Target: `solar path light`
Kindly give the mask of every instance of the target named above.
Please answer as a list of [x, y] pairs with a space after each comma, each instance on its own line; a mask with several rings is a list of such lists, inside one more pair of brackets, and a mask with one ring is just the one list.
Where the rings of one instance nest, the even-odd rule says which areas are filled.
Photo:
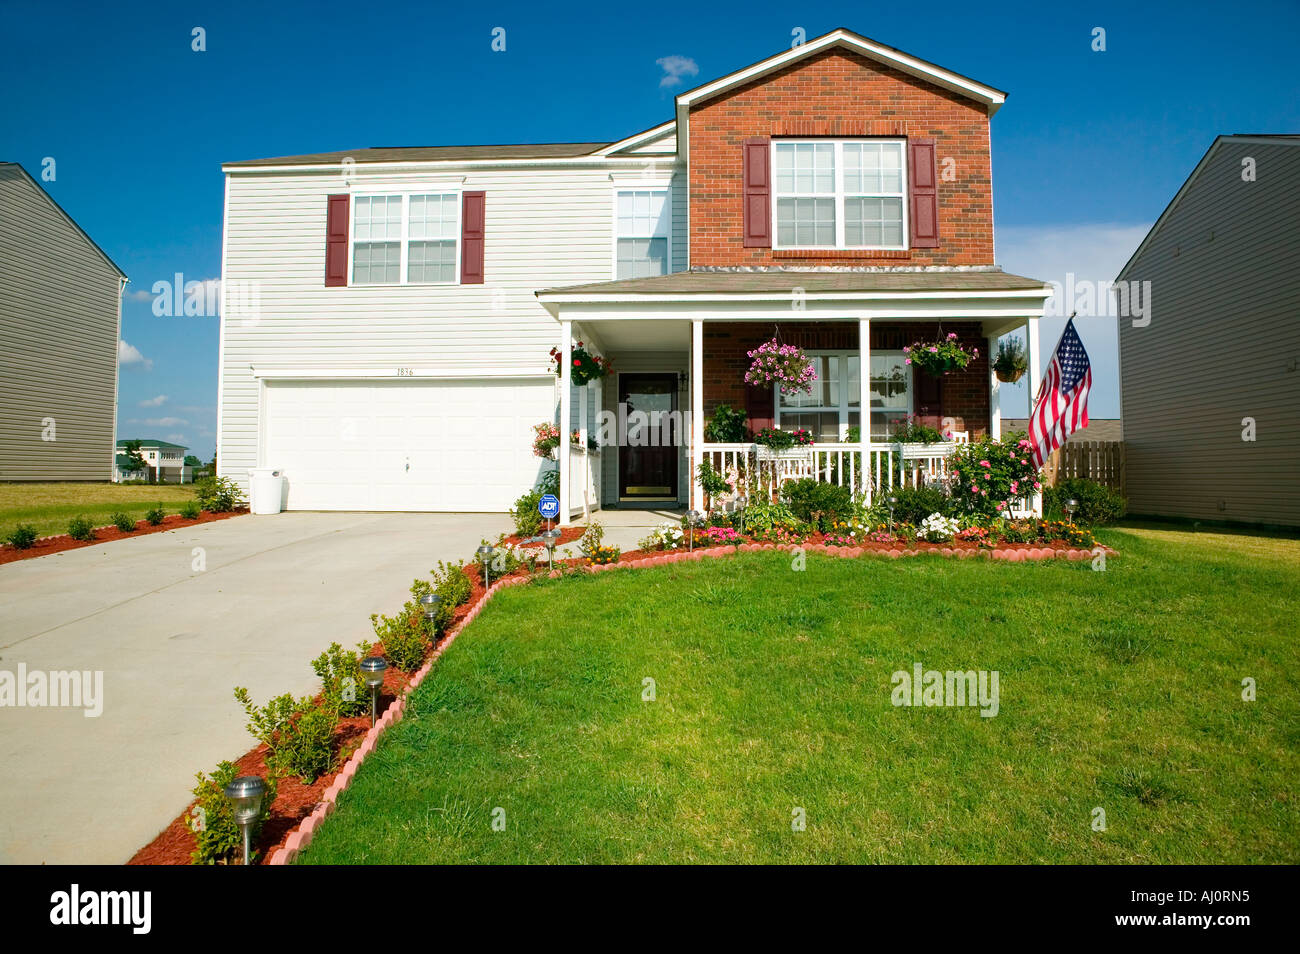
[[689, 550], [693, 551], [694, 528], [702, 521], [703, 516], [701, 512], [693, 509], [688, 512], [687, 519], [689, 534]]
[[495, 552], [494, 548], [488, 544], [484, 544], [475, 550], [483, 569], [485, 590], [490, 586], [490, 564], [494, 556]]
[[241, 831], [243, 843], [243, 865], [250, 865], [252, 827], [261, 813], [262, 801], [266, 791], [266, 786], [262, 777], [249, 775], [236, 778], [225, 787], [224, 794], [233, 804], [235, 820]]
[[372, 729], [376, 722], [378, 691], [383, 682], [385, 672], [388, 664], [383, 657], [375, 656], [370, 656], [360, 662], [360, 667], [365, 685], [371, 690], [372, 706]]

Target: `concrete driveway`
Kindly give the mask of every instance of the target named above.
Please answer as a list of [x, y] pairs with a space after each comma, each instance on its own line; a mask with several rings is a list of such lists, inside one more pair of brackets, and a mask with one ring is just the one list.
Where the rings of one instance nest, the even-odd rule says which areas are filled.
[[[0, 671], [103, 671], [103, 714], [89, 719], [81, 709], [0, 707], [0, 863], [122, 863], [152, 838], [189, 803], [194, 773], [240, 755], [254, 745], [231, 690], [245, 685], [258, 703], [288, 690], [300, 695], [319, 688], [309, 662], [334, 640], [348, 647], [371, 636], [370, 613], [391, 613], [405, 601], [412, 578], [426, 575], [438, 560], [469, 559], [481, 539], [511, 529], [505, 515], [289, 513], [272, 516], [244, 516], [0, 566]], [[206, 568], [194, 569], [200, 555]]]

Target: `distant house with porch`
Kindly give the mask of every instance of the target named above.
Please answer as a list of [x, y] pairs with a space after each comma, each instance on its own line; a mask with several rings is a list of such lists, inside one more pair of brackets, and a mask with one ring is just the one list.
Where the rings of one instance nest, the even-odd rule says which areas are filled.
[[[1038, 323], [1051, 290], [1043, 281], [1004, 273], [994, 260], [989, 124], [1005, 92], [842, 28], [677, 95], [670, 120], [616, 141], [535, 145], [380, 148], [227, 163], [218, 447], [219, 472], [246, 487], [251, 467], [275, 467], [286, 477], [288, 509], [506, 510], [548, 467], [532, 454], [533, 425], [555, 421], [578, 438], [559, 445], [561, 519], [593, 508], [701, 504], [696, 465], [743, 466], [760, 453], [752, 444], [718, 445], [705, 440], [705, 421], [724, 403], [743, 412], [748, 428], [810, 429], [816, 441], [790, 468], [872, 493], [901, 472], [891, 427], [907, 415], [967, 437], [1001, 433], [999, 386], [988, 361], [1002, 334], [1026, 331], [1031, 392], [1039, 381]], [[744, 384], [750, 349], [774, 337], [807, 350], [819, 373], [811, 396]], [[932, 378], [906, 364], [903, 347], [951, 333], [979, 356], [963, 370]], [[668, 442], [648, 445], [630, 434], [596, 426], [642, 412], [681, 420]], [[573, 366], [585, 354], [606, 358], [613, 372], [579, 386]], [[262, 288], [255, 315], [231, 297], [251, 284]], [[943, 449], [935, 447], [926, 466], [941, 466]]]
[[1294, 339], [1300, 323], [1300, 135], [1226, 135], [1215, 140], [1117, 277], [1119, 281], [1150, 282], [1150, 321], [1119, 320], [1121, 392], [1130, 512], [1134, 514], [1300, 527], [1300, 416], [1300, 361]]
[[150, 483], [189, 483], [192, 479], [192, 468], [185, 463], [185, 452], [188, 448], [182, 445], [156, 440], [141, 440], [139, 451], [145, 465], [143, 470], [134, 472], [129, 469], [130, 457], [126, 452], [132, 440], [119, 440], [116, 445], [117, 449], [113, 479], [115, 483], [127, 480], [144, 480]]

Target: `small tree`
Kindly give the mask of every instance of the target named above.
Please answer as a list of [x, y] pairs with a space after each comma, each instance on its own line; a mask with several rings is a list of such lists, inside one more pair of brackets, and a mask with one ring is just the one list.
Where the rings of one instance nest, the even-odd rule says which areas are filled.
[[130, 477], [134, 477], [146, 469], [147, 465], [141, 452], [142, 441], [132, 440], [125, 442], [124, 453], [127, 458], [121, 469]]
[[194, 455], [186, 455], [184, 459], [184, 465], [193, 468], [199, 468], [203, 466], [202, 463], [198, 457]]

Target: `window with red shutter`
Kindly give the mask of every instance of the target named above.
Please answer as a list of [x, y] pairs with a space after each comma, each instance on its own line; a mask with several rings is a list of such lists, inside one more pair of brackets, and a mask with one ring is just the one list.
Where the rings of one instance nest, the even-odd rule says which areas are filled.
[[770, 248], [772, 244], [771, 227], [771, 178], [770, 139], [765, 137], [747, 139], [743, 144], [743, 211], [744, 225], [743, 246], [747, 248]]
[[348, 241], [350, 196], [346, 194], [335, 194], [327, 196], [327, 225], [325, 279], [325, 286], [346, 286], [348, 282]]
[[461, 284], [484, 284], [484, 240], [485, 218], [485, 191], [465, 191], [463, 195], [462, 224]]
[[911, 248], [939, 248], [939, 219], [937, 193], [936, 148], [934, 139], [909, 139], [908, 144], [908, 160], [910, 204]]

